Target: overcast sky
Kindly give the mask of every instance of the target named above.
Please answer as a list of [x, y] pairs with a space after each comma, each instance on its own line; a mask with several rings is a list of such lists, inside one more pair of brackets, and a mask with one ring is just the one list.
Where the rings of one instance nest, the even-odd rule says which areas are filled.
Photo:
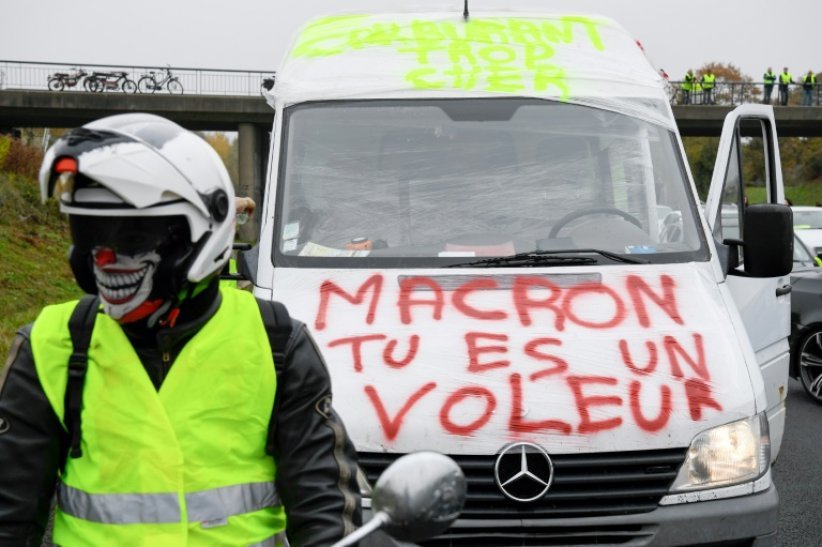
[[[0, 60], [154, 66], [272, 71], [278, 67], [296, 28], [314, 16], [344, 11], [363, 12], [405, 11], [432, 8], [462, 13], [462, 0], [145, 0], [3, 0], [0, 21]], [[822, 51], [819, 46], [822, 1], [816, 0], [469, 0], [472, 11], [494, 8], [601, 14], [617, 20], [642, 42], [653, 65], [667, 69], [672, 79], [680, 79], [686, 70], [711, 61], [732, 62], [757, 81], [769, 64], [777, 71], [787, 64], [795, 77], [809, 70], [822, 71]]]

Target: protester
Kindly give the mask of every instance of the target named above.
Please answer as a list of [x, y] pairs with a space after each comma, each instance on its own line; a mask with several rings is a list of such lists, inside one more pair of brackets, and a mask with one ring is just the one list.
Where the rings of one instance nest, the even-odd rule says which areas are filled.
[[807, 74], [803, 78], [802, 84], [803, 86], [803, 95], [802, 106], [813, 106], [813, 94], [815, 90], [816, 84], [816, 76], [812, 70], [808, 70]]
[[792, 75], [788, 71], [788, 67], [784, 67], [782, 72], [779, 76], [779, 84], [778, 88], [779, 92], [779, 97], [780, 105], [784, 106], [788, 104], [789, 94], [789, 85], [793, 83], [793, 79]]
[[715, 87], [716, 77], [711, 68], [709, 66], [703, 73], [700, 80], [701, 87], [703, 91], [703, 104], [715, 104], [714, 102], [713, 91]]
[[768, 67], [767, 71], [763, 75], [764, 86], [763, 101], [764, 104], [770, 104], [773, 88], [777, 78], [776, 74], [772, 71], [772, 67]]
[[681, 84], [681, 89], [683, 93], [682, 104], [691, 104], [691, 94], [695, 87], [696, 79], [692, 69], [688, 69], [688, 70]]
[[62, 212], [68, 214], [72, 245], [68, 260], [81, 289], [96, 296], [44, 308], [33, 324], [22, 328], [14, 339], [6, 366], [0, 370], [0, 546], [40, 546], [55, 488], [54, 543], [61, 545], [257, 545], [328, 546], [357, 528], [361, 518], [355, 451], [332, 407], [330, 379], [322, 358], [305, 325], [289, 318], [284, 306], [255, 299], [249, 292], [218, 288], [218, 274], [228, 259], [235, 229], [234, 191], [218, 155], [198, 136], [161, 117], [144, 114], [125, 114], [102, 119], [66, 133], [47, 153], [40, 172], [41, 195], [47, 199], [53, 186]]

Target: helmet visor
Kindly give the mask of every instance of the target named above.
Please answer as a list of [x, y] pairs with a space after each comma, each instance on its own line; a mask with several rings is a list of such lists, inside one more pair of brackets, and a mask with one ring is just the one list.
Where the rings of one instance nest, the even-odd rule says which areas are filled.
[[186, 218], [182, 216], [152, 217], [108, 217], [77, 215], [68, 215], [73, 244], [80, 250], [89, 250], [99, 247], [107, 247], [120, 254], [132, 256], [157, 250], [162, 256], [173, 249], [191, 246], [189, 227]]

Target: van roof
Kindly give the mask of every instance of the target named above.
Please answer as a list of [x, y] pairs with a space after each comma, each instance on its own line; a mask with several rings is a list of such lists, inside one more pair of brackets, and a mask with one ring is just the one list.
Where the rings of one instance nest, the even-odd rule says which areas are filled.
[[640, 46], [620, 25], [605, 17], [571, 14], [520, 13], [514, 12], [472, 13], [466, 21], [458, 12], [336, 15], [310, 21], [298, 34], [278, 74], [274, 95], [285, 104], [310, 100], [387, 97], [396, 98], [408, 97], [523, 96], [575, 101], [580, 98], [642, 98], [665, 99], [662, 79], [646, 58]]

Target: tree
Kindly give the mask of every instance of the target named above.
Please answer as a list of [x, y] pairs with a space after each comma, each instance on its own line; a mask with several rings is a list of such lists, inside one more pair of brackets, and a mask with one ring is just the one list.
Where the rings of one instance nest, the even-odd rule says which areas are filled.
[[715, 163], [719, 140], [717, 137], [687, 137], [682, 139], [693, 177], [700, 199], [704, 201], [707, 197]]
[[238, 172], [238, 154], [237, 139], [229, 139], [226, 133], [218, 132], [201, 134], [201, 135], [216, 151], [225, 165], [228, 171], [232, 181], [236, 188], [239, 177]]
[[709, 68], [716, 75], [717, 83], [715, 93], [716, 102], [722, 104], [740, 104], [744, 102], [756, 102], [760, 100], [761, 91], [750, 76], [744, 74], [738, 67], [731, 63], [709, 62], [700, 67], [696, 73], [698, 76], [705, 73]]

